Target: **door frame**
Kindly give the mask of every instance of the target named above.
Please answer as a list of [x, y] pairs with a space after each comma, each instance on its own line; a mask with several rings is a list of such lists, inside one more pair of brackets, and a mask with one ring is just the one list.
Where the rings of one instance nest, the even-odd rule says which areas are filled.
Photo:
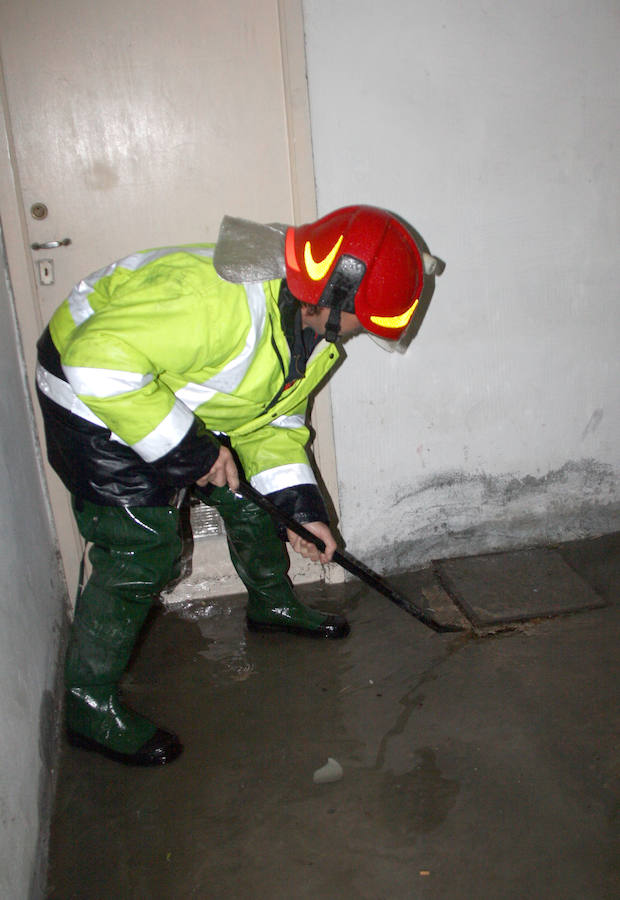
[[[36, 342], [45, 325], [37, 299], [35, 276], [12, 133], [2, 63], [0, 59], [0, 219], [3, 233], [8, 270], [15, 306], [14, 313], [18, 330], [18, 351], [22, 358], [36, 426], [35, 440], [49, 503], [49, 508], [70, 596], [75, 594], [82, 551], [82, 543], [76, 528], [68, 493], [49, 465], [41, 448], [45, 446], [43, 424], [35, 391]], [[306, 68], [302, 0], [276, 0], [279, 29], [293, 222], [297, 224], [315, 219], [317, 215]], [[313, 449], [321, 474], [336, 510], [338, 505], [336, 462], [330, 393], [328, 385], [318, 394], [313, 406], [312, 422], [316, 435]]]

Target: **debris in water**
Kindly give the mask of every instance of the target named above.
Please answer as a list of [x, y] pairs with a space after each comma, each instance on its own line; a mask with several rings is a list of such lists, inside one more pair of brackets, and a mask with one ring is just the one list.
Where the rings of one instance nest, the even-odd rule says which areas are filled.
[[315, 771], [313, 777], [313, 781], [318, 784], [334, 782], [340, 780], [343, 776], [343, 770], [341, 765], [334, 759], [329, 756], [327, 764]]

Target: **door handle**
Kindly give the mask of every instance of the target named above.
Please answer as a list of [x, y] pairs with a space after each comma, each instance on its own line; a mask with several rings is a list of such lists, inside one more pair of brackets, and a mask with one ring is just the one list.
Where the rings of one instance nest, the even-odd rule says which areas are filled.
[[67, 246], [71, 244], [71, 239], [67, 238], [62, 239], [64, 240], [56, 241], [51, 241], [43, 243], [31, 243], [31, 249], [36, 250], [43, 250], [54, 249], [58, 248], [62, 246]]

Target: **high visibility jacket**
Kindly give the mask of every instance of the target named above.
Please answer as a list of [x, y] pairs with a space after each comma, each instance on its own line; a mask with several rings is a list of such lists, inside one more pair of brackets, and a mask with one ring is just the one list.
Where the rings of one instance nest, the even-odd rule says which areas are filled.
[[[305, 376], [287, 384], [291, 353], [278, 305], [280, 280], [242, 285], [222, 281], [213, 268], [211, 244], [139, 252], [98, 271], [78, 284], [50, 319], [47, 351], [42, 340], [36, 378], [45, 418], [50, 460], [71, 491], [96, 502], [156, 505], [171, 488], [191, 484], [211, 467], [220, 449], [212, 434], [226, 435], [253, 486], [266, 495], [317, 484], [305, 451], [310, 435], [305, 423], [307, 399], [340, 357], [336, 346], [320, 341], [307, 362]], [[144, 491], [123, 490], [127, 468], [133, 460], [133, 472], [139, 469]], [[71, 458], [83, 468], [96, 467], [82, 478]], [[121, 475], [109, 458], [124, 458]], [[315, 511], [310, 509], [300, 520], [311, 518]]]

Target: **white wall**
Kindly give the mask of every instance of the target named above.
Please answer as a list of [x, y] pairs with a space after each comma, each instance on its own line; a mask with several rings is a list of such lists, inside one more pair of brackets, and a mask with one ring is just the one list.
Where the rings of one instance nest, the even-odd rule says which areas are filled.
[[447, 264], [419, 334], [405, 357], [385, 354], [364, 336], [349, 344], [349, 358], [332, 382], [343, 532], [352, 551], [391, 568], [403, 568], [433, 557], [619, 529], [620, 385], [618, 255], [620, 233], [618, 117], [620, 112], [620, 7], [616, 0], [525, 0], [517, 4], [489, 0], [384, 0], [304, 0], [309, 86], [319, 214], [346, 203], [367, 202], [393, 209], [409, 220]]
[[65, 607], [65, 594], [43, 494], [33, 439], [34, 427], [25, 389], [12, 312], [12, 301], [0, 235], [0, 442], [0, 896], [9, 900], [35, 899], [43, 896], [47, 840], [52, 799], [59, 700], [56, 690], [57, 661]]

